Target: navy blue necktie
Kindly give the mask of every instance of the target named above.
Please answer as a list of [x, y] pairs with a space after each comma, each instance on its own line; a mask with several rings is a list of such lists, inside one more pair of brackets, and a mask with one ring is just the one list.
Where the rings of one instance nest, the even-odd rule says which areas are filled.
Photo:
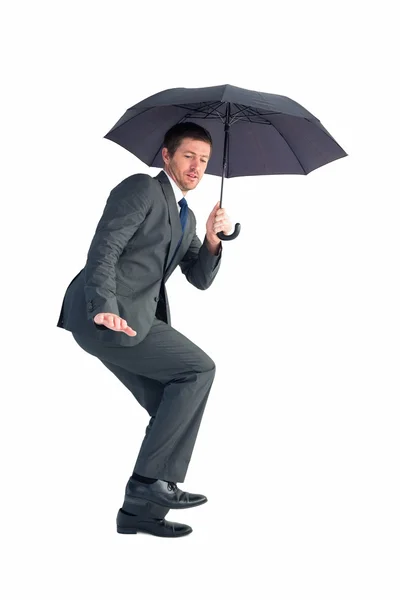
[[[179, 204], [181, 208], [180, 213], [180, 218], [182, 229], [182, 234], [177, 246], [171, 259], [170, 264], [171, 264], [179, 248], [182, 241], [184, 235], [184, 231], [188, 216], [188, 206], [187, 202], [185, 198], [183, 198], [177, 203]], [[170, 266], [168, 265], [167, 269]]]
[[187, 202], [185, 198], [183, 198], [177, 203], [181, 206], [180, 215], [180, 219], [182, 227], [182, 231], [184, 232], [185, 226], [187, 221], [188, 211], [188, 206]]

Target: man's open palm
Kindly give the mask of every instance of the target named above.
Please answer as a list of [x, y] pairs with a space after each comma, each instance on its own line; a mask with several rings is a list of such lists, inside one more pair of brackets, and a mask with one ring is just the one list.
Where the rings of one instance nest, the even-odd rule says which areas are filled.
[[137, 335], [137, 332], [127, 325], [127, 321], [112, 313], [99, 313], [93, 319], [95, 323], [99, 325], [103, 325], [110, 329], [114, 331], [120, 331], [132, 337]]

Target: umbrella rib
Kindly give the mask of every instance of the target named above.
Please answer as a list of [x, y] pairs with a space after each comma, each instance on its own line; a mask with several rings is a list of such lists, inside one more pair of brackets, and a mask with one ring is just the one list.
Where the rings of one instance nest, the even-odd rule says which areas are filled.
[[[269, 125], [271, 122], [265, 120], [265, 118], [275, 114], [281, 114], [278, 112], [273, 112], [271, 111], [266, 113], [262, 113], [258, 110], [252, 107], [244, 105], [239, 105], [235, 104], [235, 106], [242, 106], [242, 108], [237, 111], [232, 117], [238, 117], [231, 122], [235, 122], [241, 120], [247, 120], [250, 122]], [[251, 117], [255, 117], [262, 120], [252, 120]], [[240, 113], [244, 113], [241, 116]]]
[[[285, 138], [276, 126], [275, 124], [269, 121], [268, 122], [264, 121], [264, 123], [258, 123], [263, 124], [272, 125], [287, 145], [299, 164], [303, 172], [305, 176], [306, 174], [305, 169], [296, 153], [290, 144]], [[263, 117], [272, 114], [280, 114], [279, 112], [269, 113], [264, 115], [255, 109], [251, 107], [245, 107], [242, 110], [248, 109], [249, 112], [258, 117]], [[258, 121], [251, 121], [249, 115], [245, 115], [250, 121], [255, 123]]]
[[[287, 145], [297, 161], [303, 171], [304, 175], [307, 175], [303, 165], [300, 160], [296, 153], [286, 138], [284, 137], [275, 124], [270, 121], [261, 123], [258, 120], [258, 124], [265, 124], [272, 125]], [[264, 114], [260, 113], [260, 111], [251, 107], [243, 107], [255, 116], [260, 118], [265, 117], [271, 115], [282, 114], [278, 112], [273, 112]], [[246, 116], [250, 122], [256, 123], [257, 121], [252, 121], [247, 114]]]
[[[217, 111], [218, 108], [219, 108], [224, 104], [221, 102], [216, 102], [217, 106], [216, 106], [213, 108], [208, 113], [204, 113], [206, 114], [205, 118], [206, 118], [211, 115], [212, 112]], [[217, 116], [223, 121], [223, 119], [222, 115], [218, 112], [217, 112]]]
[[121, 127], [126, 125], [129, 121], [139, 116], [141, 116], [146, 112], [152, 109], [154, 107], [149, 107], [138, 113], [130, 117], [125, 121], [121, 123], [117, 126], [115, 125], [110, 131], [114, 132], [113, 133]]
[[[248, 119], [249, 121], [248, 115], [244, 114], [240, 115], [240, 113], [244, 113], [244, 111], [248, 108], [244, 106], [242, 108], [237, 110], [232, 116], [232, 119], [230, 124], [232, 125], [236, 122], [241, 120]], [[235, 102], [234, 106], [237, 108], [238, 106]]]
[[[236, 120], [232, 120], [231, 124], [238, 121], [243, 120], [247, 120], [252, 123], [255, 123], [273, 126], [283, 140], [287, 145], [299, 164], [305, 175], [307, 174], [299, 158], [289, 143], [282, 134], [276, 126], [272, 122], [268, 121], [261, 122], [257, 121], [252, 121], [250, 116], [253, 116], [261, 118], [265, 116], [269, 116], [271, 114], [281, 114], [278, 112], [272, 113], [268, 113], [264, 115], [259, 113], [257, 110], [247, 106], [243, 106], [233, 117], [237, 116], [239, 112], [243, 113], [242, 115], [237, 117]], [[246, 114], [246, 112], [251, 114]]]
[[286, 143], [298, 162], [300, 166], [303, 171], [304, 176], [305, 175], [307, 174], [299, 158], [289, 143], [282, 134], [277, 127], [273, 124], [272, 125], [284, 141]]
[[[159, 147], [158, 147], [156, 152], [151, 162], [151, 166], [155, 160], [160, 150], [163, 146], [163, 141]], [[177, 124], [183, 122], [189, 115], [190, 117], [190, 113], [188, 113], [182, 117], [177, 123]], [[187, 107], [176, 105], [178, 108], [185, 108]]]
[[[142, 110], [141, 112], [134, 115], [125, 120], [124, 122], [119, 125], [112, 128], [113, 133], [121, 127], [126, 125], [130, 121], [140, 116], [140, 117], [146, 112], [147, 112], [155, 107], [149, 107]], [[212, 103], [215, 105], [209, 113], [205, 113], [207, 117], [215, 110], [224, 104], [220, 101], [216, 101]], [[188, 109], [188, 105], [175, 105], [176, 107], [181, 108]], [[192, 110], [195, 112], [199, 112], [203, 114], [201, 110], [193, 108]], [[222, 117], [218, 112], [216, 116], [222, 120]], [[184, 118], [190, 115], [186, 114]], [[207, 107], [207, 103], [203, 103], [206, 105]], [[183, 121], [181, 119], [179, 122]]]
[[[158, 147], [156, 152], [150, 164], [150, 166], [152, 165], [156, 158], [160, 150], [163, 146], [164, 140], [163, 141], [159, 147]], [[182, 117], [177, 123], [181, 123], [186, 117], [186, 115]]]
[[[190, 108], [190, 106], [186, 105], [174, 105], [179, 108], [183, 108], [190, 111], [184, 118], [193, 116], [189, 113], [199, 113], [206, 116], [202, 116], [202, 118], [206, 118], [211, 116], [223, 103], [218, 101], [211, 103], [203, 103], [203, 106], [197, 108], [195, 107]], [[215, 116], [222, 119], [221, 113], [216, 112]], [[208, 112], [203, 109], [210, 108]]]

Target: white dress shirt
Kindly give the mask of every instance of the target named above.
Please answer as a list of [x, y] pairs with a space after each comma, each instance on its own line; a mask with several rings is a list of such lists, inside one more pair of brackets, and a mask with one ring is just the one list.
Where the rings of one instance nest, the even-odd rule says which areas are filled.
[[[181, 208], [178, 203], [184, 196], [183, 192], [180, 189], [175, 182], [168, 174], [165, 170], [163, 170], [164, 172], [167, 176], [170, 182], [174, 192], [177, 204], [178, 212], [180, 212]], [[233, 227], [230, 233], [234, 232], [234, 227]]]
[[180, 189], [175, 182], [168, 174], [164, 169], [164, 172], [167, 176], [170, 182], [174, 192], [177, 204], [178, 204], [178, 211], [182, 210], [178, 203], [184, 196], [183, 192]]
[[[177, 203], [178, 212], [180, 213], [181, 208], [179, 205], [179, 201], [180, 199], [181, 201], [184, 196], [182, 190], [178, 187], [173, 179], [169, 176], [167, 172], [163, 169], [164, 172], [168, 178], [171, 184], [174, 191], [175, 197], [175, 199]], [[220, 243], [219, 245], [218, 256], [221, 254], [221, 250], [222, 244]]]

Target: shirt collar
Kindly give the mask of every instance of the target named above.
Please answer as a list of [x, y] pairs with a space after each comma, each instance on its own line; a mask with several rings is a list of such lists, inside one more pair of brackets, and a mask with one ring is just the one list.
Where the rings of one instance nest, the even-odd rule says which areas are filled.
[[174, 192], [175, 198], [177, 203], [184, 197], [183, 193], [172, 178], [168, 175], [164, 169], [164, 172], [167, 176], [171, 184], [172, 188]]

